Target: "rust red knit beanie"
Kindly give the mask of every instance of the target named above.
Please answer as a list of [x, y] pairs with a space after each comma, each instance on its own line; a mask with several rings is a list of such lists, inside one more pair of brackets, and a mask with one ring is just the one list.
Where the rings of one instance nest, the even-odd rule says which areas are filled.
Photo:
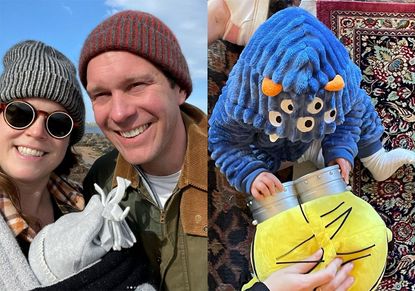
[[146, 59], [158, 67], [163, 71], [179, 85], [181, 89], [185, 90], [188, 97], [192, 90], [192, 84], [187, 63], [183, 55], [178, 42], [172, 31], [158, 18], [150, 14], [140, 11], [127, 10], [118, 13], [106, 19], [93, 30], [86, 39], [81, 52], [79, 63], [79, 69], [80, 79], [85, 89], [87, 84], [86, 75], [88, 63], [91, 59], [100, 54], [109, 51], [114, 51], [118, 50], [130, 52]]

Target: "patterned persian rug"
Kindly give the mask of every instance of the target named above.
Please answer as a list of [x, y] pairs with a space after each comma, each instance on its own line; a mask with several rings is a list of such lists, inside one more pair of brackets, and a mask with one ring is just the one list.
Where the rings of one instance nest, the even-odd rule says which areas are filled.
[[[385, 129], [383, 140], [386, 149], [390, 149], [399, 147], [415, 150], [415, 4], [372, 2], [328, 1], [317, 1], [317, 17], [329, 27], [348, 49], [352, 58], [361, 69], [363, 76], [362, 86], [372, 98], [373, 103], [383, 122]], [[382, 182], [376, 182], [360, 162], [356, 161], [352, 181], [354, 193], [367, 201], [377, 210], [393, 233], [394, 239], [389, 252], [388, 263], [384, 278], [378, 290], [415, 290], [415, 171], [413, 166], [409, 165], [401, 167], [390, 179]]]

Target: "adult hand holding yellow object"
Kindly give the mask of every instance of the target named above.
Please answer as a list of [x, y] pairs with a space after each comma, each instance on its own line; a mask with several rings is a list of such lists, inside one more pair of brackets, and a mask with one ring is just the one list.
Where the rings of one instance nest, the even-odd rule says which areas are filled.
[[322, 248], [323, 252], [316, 265], [309, 268], [309, 273], [324, 269], [332, 261], [337, 258], [341, 258], [343, 263], [353, 262], [354, 267], [350, 274], [354, 279], [354, 283], [350, 290], [374, 290], [379, 283], [383, 275], [386, 263], [388, 242], [392, 236], [382, 219], [370, 205], [349, 191], [339, 171], [339, 167], [336, 165], [311, 173], [292, 182], [284, 183], [285, 191], [261, 200], [251, 199], [248, 204], [251, 210], [257, 226], [251, 249], [251, 261], [255, 277], [244, 286], [244, 290], [259, 281], [264, 282], [273, 273], [290, 265], [301, 264], [305, 258]]

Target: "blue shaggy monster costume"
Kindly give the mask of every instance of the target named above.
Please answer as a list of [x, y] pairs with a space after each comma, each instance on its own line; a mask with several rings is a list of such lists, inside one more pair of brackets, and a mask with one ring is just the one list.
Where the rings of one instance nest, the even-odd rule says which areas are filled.
[[326, 165], [337, 158], [343, 158], [353, 166], [354, 157], [358, 156], [377, 180], [385, 180], [403, 164], [415, 162], [415, 153], [408, 150], [398, 149], [388, 152], [383, 149], [380, 139], [384, 131], [381, 121], [371, 102], [370, 98], [360, 86], [361, 76], [359, 68], [352, 62], [345, 48], [329, 29], [312, 15], [300, 8], [287, 8], [276, 14], [259, 27], [245, 48], [230, 74], [227, 82], [209, 120], [209, 148], [212, 157], [230, 182], [237, 190], [249, 193], [253, 181], [258, 174], [265, 171], [276, 172], [283, 161], [297, 161], [310, 146], [313, 141], [321, 140], [322, 151]]
[[[415, 153], [408, 150], [398, 149], [388, 152], [384, 150], [380, 140], [384, 130], [368, 95], [360, 88], [361, 74], [359, 68], [352, 62], [345, 48], [328, 28], [307, 12], [299, 8], [287, 8], [277, 13], [260, 26], [247, 45], [232, 70], [209, 120], [209, 149], [213, 158], [232, 186], [241, 192], [249, 193], [254, 179], [262, 172], [276, 172], [283, 161], [297, 161], [315, 141], [320, 141], [325, 164], [340, 158], [346, 159], [352, 166], [357, 155], [377, 180], [387, 179], [402, 164], [415, 162]], [[372, 207], [345, 189], [329, 194], [330, 189], [313, 200], [302, 202], [300, 197], [305, 193], [297, 192], [300, 205], [285, 210], [258, 224], [255, 236], [255, 277], [251, 283], [265, 279], [271, 273], [282, 266], [275, 264], [276, 254], [286, 254], [285, 250], [289, 249], [306, 241], [311, 243], [300, 251], [289, 254], [302, 260], [320, 247], [326, 250], [324, 257], [314, 270], [322, 269], [328, 262], [341, 253], [357, 256], [349, 260], [357, 260], [352, 274], [356, 280], [351, 290], [373, 290], [379, 282], [385, 267], [387, 252], [387, 242], [391, 239], [390, 232]], [[344, 220], [344, 225], [335, 227], [334, 231], [327, 230], [333, 224]], [[334, 210], [341, 211], [337, 218], [327, 218]], [[367, 249], [372, 253], [359, 256]], [[370, 261], [361, 259], [372, 256]]]

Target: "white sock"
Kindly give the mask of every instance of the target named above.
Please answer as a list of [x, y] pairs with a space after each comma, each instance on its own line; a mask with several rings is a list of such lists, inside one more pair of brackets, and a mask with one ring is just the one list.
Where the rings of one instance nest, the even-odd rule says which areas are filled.
[[304, 153], [296, 162], [300, 163], [307, 161], [311, 161], [318, 169], [324, 168], [325, 166], [324, 158], [322, 152], [321, 144], [321, 140], [314, 140], [310, 145]]
[[415, 152], [408, 150], [399, 148], [386, 152], [384, 148], [381, 148], [380, 150], [368, 157], [360, 159], [363, 164], [371, 173], [375, 180], [382, 181], [388, 179], [399, 168], [405, 164], [411, 164], [415, 163]]

